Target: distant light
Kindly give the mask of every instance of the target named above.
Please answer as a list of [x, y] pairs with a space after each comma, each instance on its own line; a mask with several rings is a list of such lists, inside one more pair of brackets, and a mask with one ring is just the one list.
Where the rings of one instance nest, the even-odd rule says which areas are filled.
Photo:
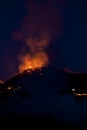
[[8, 90], [11, 90], [11, 87], [8, 87]]
[[72, 91], [75, 91], [75, 89], [72, 89]]
[[74, 95], [79, 96], [87, 96], [87, 93], [74, 93]]

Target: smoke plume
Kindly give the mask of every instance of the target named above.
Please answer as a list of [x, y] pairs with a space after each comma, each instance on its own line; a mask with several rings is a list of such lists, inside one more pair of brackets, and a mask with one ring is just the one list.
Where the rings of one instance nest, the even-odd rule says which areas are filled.
[[48, 65], [50, 61], [49, 56], [49, 54], [47, 54], [47, 49], [49, 46], [51, 42], [51, 40], [55, 39], [56, 37], [60, 37], [62, 33], [63, 29], [62, 19], [62, 15], [61, 11], [59, 7], [59, 3], [58, 2], [56, 3], [51, 0], [52, 1], [47, 0], [47, 1], [42, 2], [35, 0], [31, 0], [30, 2], [28, 1], [26, 5], [27, 13], [22, 22], [20, 28], [13, 33], [14, 37], [18, 40], [20, 41], [22, 48], [21, 52], [18, 58], [20, 62], [19, 67], [19, 72], [23, 71], [24, 69], [33, 68], [31, 69], [42, 67]]

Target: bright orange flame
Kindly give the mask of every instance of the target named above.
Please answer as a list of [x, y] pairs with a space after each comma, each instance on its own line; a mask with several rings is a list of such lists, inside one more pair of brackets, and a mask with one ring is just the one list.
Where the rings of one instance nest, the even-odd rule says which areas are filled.
[[24, 56], [22, 56], [20, 57], [21, 63], [19, 67], [19, 72], [21, 73], [25, 70], [31, 69], [29, 70], [41, 69], [43, 67], [48, 65], [48, 55], [47, 57], [46, 53], [42, 52], [39, 53], [38, 53], [33, 56], [32, 57], [28, 54]]

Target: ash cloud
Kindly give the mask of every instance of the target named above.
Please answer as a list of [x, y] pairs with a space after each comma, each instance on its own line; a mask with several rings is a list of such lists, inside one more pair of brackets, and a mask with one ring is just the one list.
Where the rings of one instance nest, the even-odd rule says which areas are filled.
[[[16, 26], [16, 24], [18, 25], [14, 29], [10, 27], [10, 23], [6, 28], [5, 30], [9, 28], [11, 28], [12, 29], [8, 31], [6, 35], [4, 33], [4, 37], [6, 44], [5, 42], [2, 48], [1, 46], [1, 56], [0, 54], [1, 66], [0, 71], [1, 75], [1, 79], [6, 80], [8, 76], [9, 77], [13, 75], [18, 72], [18, 65], [20, 60], [21, 55], [25, 56], [27, 52], [28, 52], [30, 56], [37, 54], [38, 50], [42, 55], [41, 51], [47, 52], [49, 48], [48, 46], [52, 43], [51, 41], [57, 37], [59, 38], [61, 37], [64, 30], [63, 23], [64, 22], [63, 19], [62, 11], [61, 7], [68, 5], [68, 0], [57, 0], [59, 1], [53, 0], [42, 0], [44, 1], [36, 0], [27, 0], [26, 2], [25, 0], [26, 9], [26, 15], [21, 22], [21, 20], [19, 20], [19, 23], [14, 22], [12, 26]], [[9, 40], [5, 38], [6, 37], [7, 37], [8, 32], [9, 34]], [[21, 0], [20, 3], [21, 6], [23, 4]], [[19, 6], [18, 11], [19, 9], [21, 14], [21, 10]], [[17, 12], [14, 14], [13, 15], [14, 18], [15, 16]], [[32, 44], [28, 41], [32, 40]], [[12, 16], [12, 12], [8, 12], [11, 13]], [[9, 21], [11, 20], [9, 17]], [[49, 55], [48, 53], [48, 57], [49, 59]], [[23, 9], [22, 12], [22, 14], [24, 9]], [[24, 12], [23, 17], [25, 14]], [[18, 21], [18, 19], [15, 20]], [[7, 18], [8, 14], [6, 17]], [[53, 53], [52, 56], [54, 55]], [[14, 6], [16, 6], [15, 4]], [[24, 6], [22, 7], [24, 8]], [[11, 32], [11, 36], [10, 34]], [[32, 45], [33, 43], [33, 47]], [[14, 58], [13, 56], [14, 54]]]
[[[61, 37], [63, 30], [63, 19], [61, 9], [59, 8], [60, 2], [54, 3], [56, 2], [50, 1], [48, 0], [44, 2], [41, 2], [34, 0], [30, 1], [27, 1], [26, 7], [27, 11], [27, 13], [23, 20], [19, 29], [15, 31], [14, 31], [13, 35], [15, 38], [16, 39], [21, 42], [22, 49], [20, 54], [19, 57], [19, 61], [20, 63], [19, 68], [25, 64], [22, 59], [27, 59], [25, 58], [28, 54], [31, 59], [36, 55], [44, 53], [50, 62], [49, 55], [47, 52], [47, 47], [48, 49], [51, 42], [51, 41], [57, 37]], [[46, 62], [46, 63], [42, 63], [47, 65], [47, 61], [44, 61], [44, 58], [43, 61], [44, 62]], [[23, 58], [20, 58], [21, 57]]]

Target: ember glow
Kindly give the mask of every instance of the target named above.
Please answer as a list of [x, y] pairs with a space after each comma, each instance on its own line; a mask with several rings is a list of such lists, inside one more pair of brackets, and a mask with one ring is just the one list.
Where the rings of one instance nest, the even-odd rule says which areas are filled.
[[28, 69], [33, 70], [38, 69], [36, 68], [41, 69], [43, 67], [47, 66], [49, 64], [49, 60], [48, 55], [46, 52], [46, 49], [48, 45], [50, 40], [49, 39], [49, 33], [44, 32], [42, 36], [40, 36], [40, 39], [35, 37], [31, 37], [33, 36], [27, 38], [25, 42], [26, 43], [25, 46], [28, 51], [29, 52], [25, 51], [25, 47], [24, 49], [23, 47], [25, 54], [21, 54], [19, 57], [20, 63], [19, 67], [19, 71], [20, 73], [23, 72], [23, 71]]
[[18, 57], [19, 65], [18, 69], [21, 74], [24, 71], [29, 69], [30, 70], [40, 69], [50, 64], [51, 61], [52, 63], [52, 59], [49, 57], [51, 57], [48, 51], [50, 45], [55, 38], [59, 38], [62, 36], [63, 28], [63, 18], [61, 10], [55, 5], [60, 3], [54, 3], [54, 4], [48, 0], [43, 3], [44, 2], [35, 1], [37, 0], [33, 1], [31, 0], [30, 2], [28, 1], [26, 5], [27, 13], [26, 15], [21, 22], [21, 26], [16, 30], [14, 31], [13, 35], [16, 40], [20, 41], [21, 50], [19, 53]]
[[87, 93], [74, 93], [75, 96], [87, 96]]
[[19, 67], [19, 72], [21, 73], [25, 70], [31, 69], [29, 70], [41, 69], [43, 67], [48, 65], [48, 56], [43, 52], [36, 54], [32, 57], [28, 54], [28, 55], [23, 56], [25, 57], [21, 57], [20, 61], [21, 59], [21, 63]]
[[3, 84], [4, 83], [1, 79], [0, 82], [0, 84]]
[[49, 62], [49, 57], [46, 51], [47, 48], [50, 42], [51, 38], [50, 38], [51, 36], [49, 32], [45, 30], [43, 30], [40, 35], [40, 32], [38, 32], [38, 36], [34, 35], [36, 36], [29, 35], [31, 36], [27, 36], [29, 37], [25, 39], [25, 46], [23, 46], [23, 50], [21, 54], [19, 56], [19, 62], [20, 60], [19, 68], [19, 72], [21, 73], [25, 70], [31, 69], [29, 70], [41, 69], [41, 68], [46, 66], [48, 65], [50, 61]]

